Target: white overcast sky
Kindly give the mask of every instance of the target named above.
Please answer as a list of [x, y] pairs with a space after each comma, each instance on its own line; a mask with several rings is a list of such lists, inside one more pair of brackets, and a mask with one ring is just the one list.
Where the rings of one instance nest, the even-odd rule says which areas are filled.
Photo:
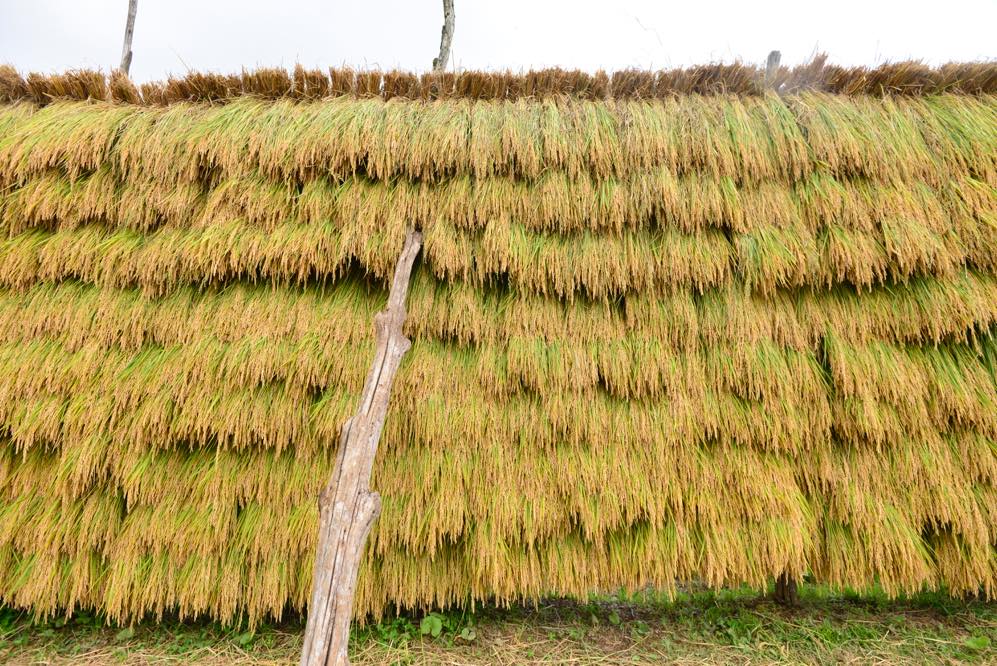
[[[451, 69], [523, 69], [551, 66], [586, 69], [659, 68], [717, 61], [763, 61], [769, 50], [780, 49], [786, 64], [796, 64], [823, 50], [838, 64], [871, 64], [913, 58], [933, 63], [997, 58], [997, 0], [909, 0], [741, 1], [707, 2], [703, 0], [456, 0], [456, 28]], [[236, 72], [245, 67], [349, 65], [422, 71], [428, 69], [438, 48], [442, 16], [442, 0], [139, 0], [134, 42], [133, 78], [142, 82], [192, 70]], [[0, 0], [0, 61], [27, 71], [51, 72], [80, 67], [111, 69], [119, 60], [128, 0]]]

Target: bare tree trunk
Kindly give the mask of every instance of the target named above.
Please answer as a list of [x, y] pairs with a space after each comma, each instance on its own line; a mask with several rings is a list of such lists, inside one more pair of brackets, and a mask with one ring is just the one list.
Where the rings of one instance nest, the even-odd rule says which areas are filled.
[[130, 66], [132, 59], [132, 45], [135, 21], [137, 9], [137, 0], [129, 0], [129, 6], [123, 44], [120, 64], [119, 68], [126, 76], [129, 72]]
[[413, 264], [421, 246], [421, 233], [410, 229], [407, 233], [390, 288], [386, 310], [375, 316], [376, 344], [375, 358], [366, 380], [358, 410], [342, 427], [337, 458], [332, 476], [320, 499], [319, 541], [313, 576], [313, 589], [308, 611], [301, 666], [347, 666], [349, 662], [347, 653], [355, 590], [359, 566], [370, 530], [380, 512], [381, 504], [379, 495], [369, 490], [369, 482], [388, 406], [391, 387], [402, 358], [412, 343], [401, 332], [406, 316], [405, 302]]
[[444, 14], [444, 24], [442, 30], [439, 56], [433, 60], [433, 73], [442, 73], [446, 68], [450, 53], [454, 30], [454, 7], [453, 0], [443, 0]]

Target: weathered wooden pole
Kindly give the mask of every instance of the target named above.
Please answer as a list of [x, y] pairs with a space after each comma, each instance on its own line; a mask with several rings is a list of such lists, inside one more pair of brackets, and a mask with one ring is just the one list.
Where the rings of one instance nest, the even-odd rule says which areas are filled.
[[[798, 583], [794, 576], [787, 571], [785, 571], [776, 578], [773, 600], [782, 605], [796, 605], [798, 601]], [[778, 73], [782, 54], [777, 50], [772, 50], [767, 56], [764, 84], [766, 90], [777, 89], [776, 80]]]
[[[412, 343], [402, 334], [406, 315], [405, 302], [413, 264], [421, 247], [422, 233], [410, 228], [407, 232], [390, 287], [387, 308], [375, 317], [376, 345], [374, 360], [366, 380], [358, 410], [342, 427], [336, 463], [330, 480], [320, 497], [319, 539], [313, 574], [312, 593], [309, 603], [301, 666], [349, 666], [348, 648], [357, 576], [369, 533], [380, 512], [381, 502], [378, 493], [370, 491], [369, 484], [381, 433], [388, 408], [391, 387], [402, 358]], [[454, 27], [453, 0], [444, 0], [444, 25], [441, 37], [440, 55], [433, 61], [433, 73], [443, 72], [448, 60]]]
[[769, 53], [767, 59], [765, 77], [765, 89], [774, 88], [776, 75], [777, 75], [781, 59], [781, 54], [779, 50], [774, 50]]
[[133, 54], [132, 47], [135, 20], [137, 9], [137, 0], [129, 0], [129, 5], [124, 37], [120, 64], [119, 68], [126, 76], [129, 72]]
[[793, 606], [798, 603], [798, 585], [796, 579], [789, 572], [783, 572], [776, 580], [773, 598], [777, 603], [784, 605]]
[[342, 427], [336, 463], [330, 480], [320, 497], [319, 540], [313, 575], [313, 587], [308, 612], [301, 666], [347, 666], [349, 662], [347, 654], [357, 576], [369, 532], [380, 512], [381, 502], [378, 494], [370, 490], [369, 483], [389, 403], [391, 387], [402, 358], [411, 344], [402, 331], [406, 315], [405, 302], [413, 264], [421, 246], [421, 233], [409, 229], [391, 282], [386, 310], [375, 315], [376, 347], [374, 360], [366, 380], [358, 410]]
[[454, 7], [453, 0], [443, 0], [444, 16], [444, 24], [442, 30], [439, 56], [433, 60], [433, 72], [438, 74], [445, 70], [449, 58], [454, 31]]

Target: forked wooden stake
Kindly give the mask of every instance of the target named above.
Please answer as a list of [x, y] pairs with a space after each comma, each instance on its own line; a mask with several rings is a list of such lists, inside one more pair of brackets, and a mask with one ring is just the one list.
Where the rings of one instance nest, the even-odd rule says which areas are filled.
[[320, 497], [319, 540], [313, 576], [313, 588], [308, 610], [301, 666], [347, 666], [349, 662], [347, 653], [357, 576], [369, 532], [381, 509], [380, 496], [369, 488], [370, 477], [387, 411], [392, 383], [403, 356], [411, 345], [402, 330], [406, 315], [405, 303], [414, 261], [420, 249], [422, 238], [420, 232], [409, 229], [391, 282], [386, 310], [375, 315], [376, 347], [374, 360], [366, 380], [358, 410], [342, 427], [337, 458], [332, 477]]

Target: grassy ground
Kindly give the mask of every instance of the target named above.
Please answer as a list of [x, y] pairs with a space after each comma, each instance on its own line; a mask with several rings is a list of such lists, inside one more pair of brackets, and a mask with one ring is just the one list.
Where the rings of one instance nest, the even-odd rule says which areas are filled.
[[[400, 617], [355, 632], [352, 659], [358, 664], [686, 664], [849, 663], [878, 664], [997, 663], [997, 603], [961, 602], [931, 593], [891, 602], [880, 595], [832, 594], [820, 588], [804, 587], [798, 608], [784, 609], [748, 590], [681, 594], [671, 602], [655, 594], [596, 598], [587, 603], [551, 599], [536, 608], [485, 609], [473, 614], [434, 614], [424, 617]], [[82, 613], [70, 620], [36, 624], [18, 612], [0, 609], [0, 662], [12, 664], [286, 664], [296, 662], [303, 626], [296, 620], [251, 631], [224, 628], [212, 623], [148, 623], [129, 628], [107, 627], [101, 619]]]

